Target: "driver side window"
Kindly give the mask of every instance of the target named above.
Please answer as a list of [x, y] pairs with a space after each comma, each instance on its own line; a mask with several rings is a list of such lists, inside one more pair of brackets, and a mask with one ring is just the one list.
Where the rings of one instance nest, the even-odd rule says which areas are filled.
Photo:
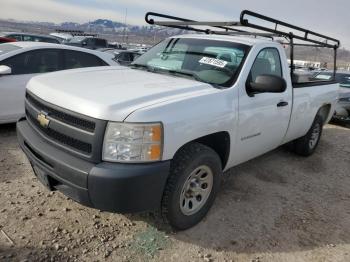
[[251, 69], [249, 77], [250, 82], [255, 82], [258, 75], [272, 75], [282, 77], [282, 72], [281, 61], [279, 53], [277, 49], [275, 48], [266, 48], [262, 50], [261, 50], [256, 59]]

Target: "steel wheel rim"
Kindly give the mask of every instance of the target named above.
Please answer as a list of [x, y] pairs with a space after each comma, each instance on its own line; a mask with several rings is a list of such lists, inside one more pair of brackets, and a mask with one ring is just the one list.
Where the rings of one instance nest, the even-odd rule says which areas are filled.
[[319, 124], [317, 124], [314, 128], [311, 134], [311, 137], [309, 143], [310, 148], [313, 149], [316, 145], [319, 139], [320, 133], [320, 131], [321, 129]]
[[212, 190], [213, 184], [213, 173], [211, 169], [206, 165], [202, 165], [193, 170], [188, 177], [181, 191], [180, 201], [179, 203], [181, 212], [185, 215], [188, 216], [192, 215], [196, 213], [204, 206], [208, 199]]

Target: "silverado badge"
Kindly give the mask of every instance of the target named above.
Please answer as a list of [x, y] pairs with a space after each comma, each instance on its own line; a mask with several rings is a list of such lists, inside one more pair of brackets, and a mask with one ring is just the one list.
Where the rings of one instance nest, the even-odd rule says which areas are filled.
[[47, 119], [47, 115], [41, 112], [41, 113], [38, 114], [37, 119], [39, 123], [42, 127], [47, 128], [50, 122], [50, 121], [51, 120]]

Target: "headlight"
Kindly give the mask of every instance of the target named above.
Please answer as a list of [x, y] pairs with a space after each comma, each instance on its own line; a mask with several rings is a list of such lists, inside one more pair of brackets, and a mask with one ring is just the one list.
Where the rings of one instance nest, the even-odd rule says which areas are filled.
[[121, 162], [148, 162], [161, 160], [163, 131], [161, 123], [139, 124], [123, 123], [109, 122], [106, 130], [103, 147], [103, 154], [102, 158], [104, 161]]

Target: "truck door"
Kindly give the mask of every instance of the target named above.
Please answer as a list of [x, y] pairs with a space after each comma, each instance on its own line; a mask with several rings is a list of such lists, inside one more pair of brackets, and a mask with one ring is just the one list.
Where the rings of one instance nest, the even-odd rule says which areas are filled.
[[261, 50], [257, 55], [253, 63], [245, 84], [240, 86], [239, 95], [239, 123], [235, 152], [237, 152], [235, 157], [236, 163], [243, 162], [269, 151], [279, 146], [282, 142], [288, 128], [292, 103], [292, 90], [291, 86], [287, 86], [286, 90], [282, 93], [256, 93], [252, 94], [249, 90], [249, 83], [255, 81], [257, 76], [266, 74], [278, 76], [286, 78], [289, 77], [289, 70], [283, 70], [286, 66], [282, 66], [280, 53], [278, 49], [269, 47]]

